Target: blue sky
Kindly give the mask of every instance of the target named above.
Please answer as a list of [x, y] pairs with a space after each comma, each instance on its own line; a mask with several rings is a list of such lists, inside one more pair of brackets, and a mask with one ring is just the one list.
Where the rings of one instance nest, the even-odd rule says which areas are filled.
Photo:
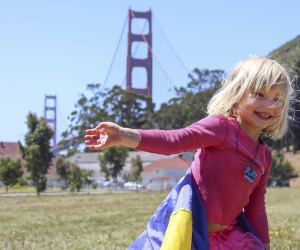
[[[27, 130], [25, 122], [29, 110], [39, 116], [43, 115], [45, 95], [57, 95], [58, 100], [57, 113], [59, 135], [68, 127], [68, 117], [81, 93], [87, 93], [86, 88], [87, 83], [104, 83], [129, 7], [137, 11], [152, 10], [155, 20], [153, 24], [153, 50], [159, 61], [166, 67], [169, 77], [177, 79], [178, 72], [186, 78], [187, 73], [182, 66], [174, 65], [175, 57], [163, 43], [163, 36], [158, 27], [162, 28], [168, 39], [189, 71], [196, 67], [201, 68], [229, 70], [235, 63], [251, 54], [265, 55], [300, 34], [300, 2], [292, 0], [251, 0], [246, 1], [234, 0], [223, 1], [219, 0], [202, 1], [190, 0], [185, 1], [157, 0], [106, 0], [0, 0], [0, 103], [1, 124], [0, 129], [0, 141], [22, 141]], [[110, 86], [125, 79], [127, 27], [106, 86]], [[155, 79], [154, 101], [159, 103], [161, 99], [159, 88], [160, 81]], [[163, 73], [153, 72], [156, 76]], [[180, 82], [188, 81], [182, 78]]]

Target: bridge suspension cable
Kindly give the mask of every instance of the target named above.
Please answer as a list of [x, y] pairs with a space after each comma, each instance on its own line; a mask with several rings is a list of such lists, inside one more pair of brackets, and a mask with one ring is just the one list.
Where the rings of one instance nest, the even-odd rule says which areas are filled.
[[107, 73], [104, 81], [101, 88], [101, 86], [100, 85], [100, 89], [103, 89], [105, 85], [106, 84], [108, 79], [113, 65], [118, 51], [120, 46], [121, 40], [123, 36], [124, 31], [128, 20], [128, 17], [126, 16], [122, 29], [121, 34], [120, 34], [116, 49], [113, 56], [112, 60], [110, 64], [109, 69]]
[[188, 73], [190, 73], [190, 71], [186, 65], [183, 61], [179, 56], [178, 54], [172, 45], [166, 34], [162, 28], [158, 21], [154, 15], [152, 15], [154, 20], [156, 23], [159, 29], [163, 35], [169, 46], [177, 59], [186, 71]]

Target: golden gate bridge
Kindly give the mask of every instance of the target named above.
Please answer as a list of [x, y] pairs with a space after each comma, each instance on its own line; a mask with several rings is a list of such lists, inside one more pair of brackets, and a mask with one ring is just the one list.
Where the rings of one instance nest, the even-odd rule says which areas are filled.
[[[127, 90], [133, 91], [140, 94], [151, 97], [156, 104], [166, 102], [175, 95], [175, 88], [187, 84], [189, 80], [188, 76], [191, 72], [180, 57], [172, 45], [166, 34], [151, 10], [142, 12], [129, 9], [125, 20], [110, 64], [106, 75], [102, 84], [100, 84], [101, 89], [115, 85], [119, 85]], [[45, 95], [44, 110], [44, 117], [55, 132], [51, 142], [54, 153], [62, 148], [57, 143], [57, 99], [56, 95]], [[113, 68], [124, 68], [124, 76], [120, 80], [120, 74], [114, 74]], [[127, 46], [121, 46], [125, 36], [124, 35], [126, 27], [128, 27], [127, 36]], [[156, 29], [155, 34], [161, 34], [161, 36], [157, 36], [154, 42], [153, 29]], [[127, 47], [127, 52], [120, 50], [121, 47], [123, 48]], [[70, 138], [70, 145], [72, 141], [76, 138]]]

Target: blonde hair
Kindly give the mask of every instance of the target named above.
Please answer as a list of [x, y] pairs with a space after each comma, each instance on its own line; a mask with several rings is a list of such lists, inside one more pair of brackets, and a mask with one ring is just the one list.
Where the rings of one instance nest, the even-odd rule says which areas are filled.
[[273, 86], [280, 86], [282, 91], [281, 96], [283, 103], [283, 110], [280, 119], [274, 124], [263, 131], [266, 135], [271, 137], [275, 140], [281, 138], [286, 132], [288, 128], [288, 121], [290, 105], [293, 93], [292, 82], [286, 69], [274, 60], [257, 56], [251, 56], [250, 58], [240, 61], [234, 68], [231, 74], [222, 81], [221, 88], [217, 91], [208, 104], [207, 113], [210, 115], [224, 115], [225, 117], [232, 116], [236, 116], [235, 109], [236, 106], [246, 91], [250, 89], [257, 90], [264, 88], [268, 90]]

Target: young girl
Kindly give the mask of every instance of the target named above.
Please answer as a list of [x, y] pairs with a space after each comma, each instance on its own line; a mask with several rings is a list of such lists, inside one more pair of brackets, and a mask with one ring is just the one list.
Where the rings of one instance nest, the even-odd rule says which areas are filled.
[[[208, 105], [208, 116], [185, 128], [174, 130], [142, 130], [121, 127], [111, 122], [101, 122], [96, 128], [86, 130], [85, 143], [92, 150], [99, 150], [117, 145], [121, 145], [149, 152], [165, 154], [176, 154], [197, 149], [190, 171], [196, 191], [203, 202], [207, 221], [209, 249], [270, 249], [267, 216], [265, 206], [265, 198], [266, 188], [271, 161], [271, 152], [260, 136], [263, 134], [276, 140], [281, 138], [288, 129], [288, 114], [292, 91], [291, 81], [285, 69], [273, 60], [255, 56], [239, 62], [229, 77], [223, 81], [222, 86], [212, 98]], [[237, 219], [242, 210], [255, 230], [257, 236], [241, 229]]]

